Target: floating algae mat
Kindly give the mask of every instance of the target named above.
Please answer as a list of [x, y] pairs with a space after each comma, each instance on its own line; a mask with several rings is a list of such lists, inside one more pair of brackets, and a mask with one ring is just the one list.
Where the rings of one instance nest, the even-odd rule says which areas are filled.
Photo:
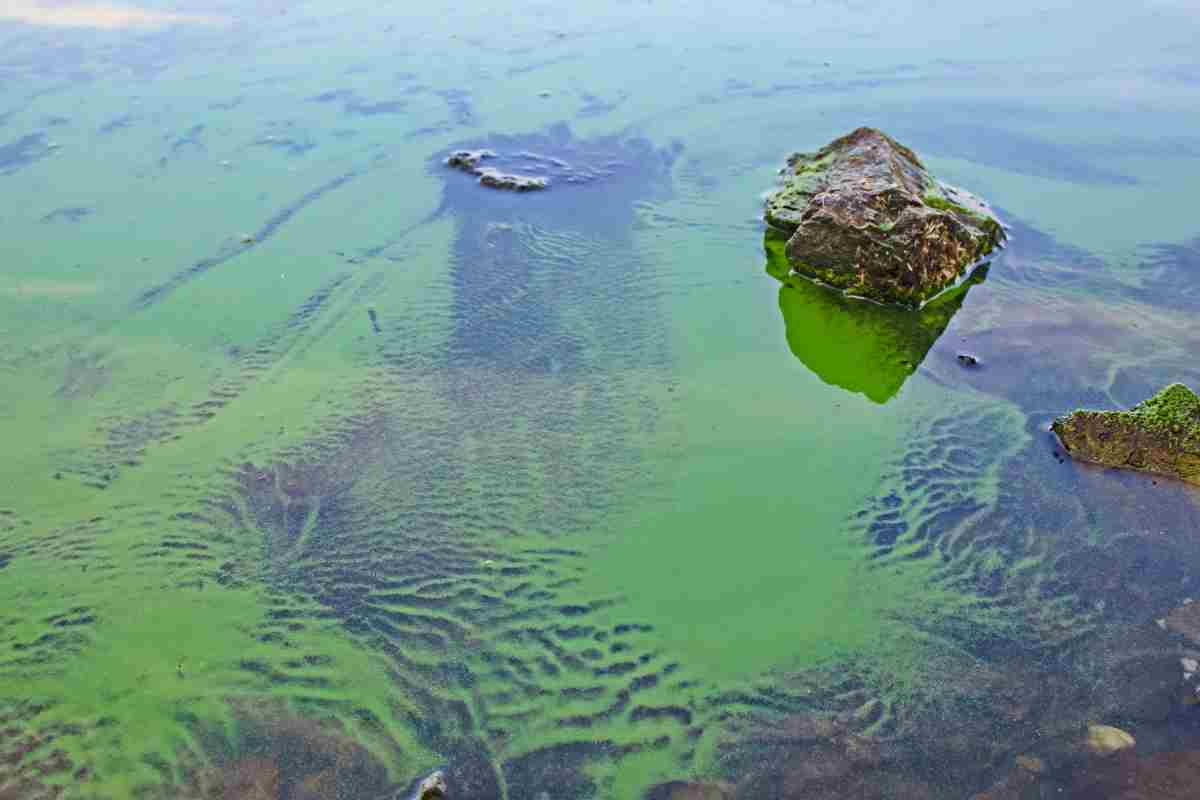
[[[953, 15], [763, 3], [718, 20], [686, 0], [654, 5], [382, 10], [367, 2], [240, 5], [186, 0], [0, 10], [0, 734], [0, 798], [405, 798], [431, 770], [444, 769], [451, 798], [660, 798], [677, 780], [735, 797], [965, 797], [988, 788], [1016, 756], [1089, 720], [1151, 720], [1173, 684], [1137, 705], [1129, 696], [1179, 663], [1153, 625], [1193, 576], [1195, 493], [1058, 462], [1043, 425], [1070, 407], [1120, 407], [1175, 379], [1195, 385], [1195, 221], [1184, 211], [1198, 177], [1192, 112], [1174, 106], [1194, 68], [1144, 21], [1013, 10], [991, 22], [1030, 30], [1025, 50], [982, 61]], [[761, 198], [784, 151], [810, 148], [858, 125], [880, 126], [914, 146], [935, 173], [987, 196], [1014, 226], [1010, 249], [916, 313], [849, 301], [781, 270], [770, 239], [764, 268]], [[1100, 47], [1112, 31], [1153, 69], [1113, 74], [1104, 51], [1054, 94], [1012, 83], [1012, 69], [1056, 71], [1064, 42]], [[444, 163], [456, 150], [491, 151], [496, 169], [546, 182], [538, 192], [502, 191]], [[1130, 115], [1108, 87], [1117, 79], [1159, 102]], [[1165, 8], [1158, 24], [1190, 43], [1196, 21]], [[822, 53], [794, 42], [822, 30]], [[956, 363], [962, 350], [981, 356], [977, 370]]]

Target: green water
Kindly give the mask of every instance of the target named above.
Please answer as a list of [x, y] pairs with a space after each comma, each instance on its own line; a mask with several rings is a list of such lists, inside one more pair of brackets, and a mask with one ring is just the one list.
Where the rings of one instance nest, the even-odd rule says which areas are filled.
[[[1057, 465], [1038, 426], [1075, 404], [1129, 404], [1156, 383], [1197, 380], [1194, 186], [1200, 175], [1194, 12], [1184, 3], [1082, 11], [1068, 3], [976, 11], [958, 5], [749, 3], [718, 11], [696, 2], [387, 8], [365, 3], [197, 3], [139, 3], [151, 20], [94, 11], [0, 12], [0, 723], [0, 797], [251, 796], [237, 775], [276, 768], [280, 797], [388, 796], [441, 765], [462, 797], [638, 797], [661, 780], [744, 777], [730, 759], [753, 731], [802, 715], [841, 716], [856, 734], [904, 743], [929, 715], [990, 719], [969, 678], [1057, 663], [1055, 676], [1079, 683], [1088, 647], [1187, 588], [1195, 493]], [[789, 150], [810, 150], [861, 124], [877, 125], [916, 149], [939, 177], [986, 197], [1014, 225], [1008, 253], [915, 316], [850, 302], [773, 269], [763, 245], [761, 198]], [[526, 196], [489, 193], [439, 161], [459, 145], [544, 154], [605, 175]], [[1156, 589], [1098, 608], [1085, 554], [1146, 529], [1177, 532], [1186, 575], [1161, 577], [1179, 553], [1127, 557]], [[955, 788], [977, 787], [987, 760], [944, 767]], [[1021, 753], [1023, 728], [966, 744]], [[1120, 683], [1115, 671], [1087, 677], [1089, 687]], [[975, 352], [982, 369], [965, 371], [955, 356]]]

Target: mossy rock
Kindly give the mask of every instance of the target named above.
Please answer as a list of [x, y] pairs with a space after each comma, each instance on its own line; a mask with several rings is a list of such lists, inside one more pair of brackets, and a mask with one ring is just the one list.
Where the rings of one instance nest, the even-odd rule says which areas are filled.
[[1069, 454], [1077, 459], [1113, 467], [1139, 470], [1169, 476], [1200, 485], [1200, 398], [1189, 388], [1181, 384], [1172, 384], [1149, 399], [1126, 411], [1096, 411], [1080, 410], [1054, 421], [1052, 428]]
[[781, 187], [767, 198], [765, 216], [769, 225], [788, 236], [786, 256], [793, 271], [855, 295], [881, 302], [916, 308], [946, 289], [1005, 240], [1004, 229], [983, 200], [934, 179], [914, 152], [876, 129], [860, 128], [813, 153], [792, 155], [782, 173]]

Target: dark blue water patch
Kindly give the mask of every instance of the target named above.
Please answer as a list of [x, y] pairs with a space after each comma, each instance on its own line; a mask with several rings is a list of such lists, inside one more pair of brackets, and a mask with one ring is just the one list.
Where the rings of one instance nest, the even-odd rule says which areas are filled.
[[[455, 332], [452, 343], [460, 358], [485, 358], [492, 366], [549, 372], [578, 369], [590, 344], [562, 315], [573, 308], [593, 317], [610, 304], [615, 313], [597, 322], [604, 342], [621, 337], [622, 310], [637, 298], [623, 297], [637, 264], [604, 265], [605, 274], [598, 274], [585, 255], [555, 242], [557, 236], [581, 237], [602, 247], [616, 244], [627, 248], [637, 203], [668, 196], [670, 170], [679, 150], [658, 148], [644, 139], [613, 137], [577, 140], [567, 126], [561, 124], [545, 132], [520, 136], [498, 135], [462, 143], [465, 149], [488, 149], [498, 154], [486, 163], [503, 171], [546, 178], [548, 189], [522, 194], [492, 190], [480, 185], [476, 178], [445, 166], [445, 152], [432, 157], [429, 168], [444, 179], [443, 211], [456, 215], [459, 225], [455, 241], [454, 298]], [[629, 346], [613, 340], [614, 353]]]
[[474, 108], [470, 91], [459, 89], [438, 90], [436, 93], [446, 104], [451, 116], [452, 123], [457, 126], [467, 127], [477, 124], [478, 118]]
[[201, 153], [207, 152], [207, 149], [201, 138], [206, 128], [205, 124], [201, 123], [193, 126], [183, 133], [177, 136], [168, 136], [171, 156], [176, 157], [186, 150], [191, 150]]
[[510, 77], [527, 74], [545, 69], [552, 66], [579, 59], [581, 55], [575, 54], [566, 54], [542, 59], [509, 68], [506, 74]]
[[53, 210], [45, 215], [41, 218], [41, 223], [56, 223], [60, 222], [71, 223], [78, 223], [89, 216], [94, 213], [94, 209], [85, 207], [66, 207]]
[[302, 156], [306, 154], [317, 146], [315, 142], [308, 138], [298, 138], [269, 135], [256, 140], [252, 144], [256, 146], [279, 150], [292, 157]]
[[1156, 73], [1161, 77], [1173, 82], [1185, 85], [1191, 87], [1200, 87], [1200, 67], [1193, 65], [1181, 65]]
[[0, 145], [0, 176], [12, 174], [52, 154], [55, 148], [49, 143], [43, 133], [38, 132], [23, 136], [5, 145]]
[[1143, 250], [1147, 254], [1140, 267], [1147, 275], [1138, 288], [1130, 290], [1131, 295], [1150, 305], [1185, 311], [1200, 311], [1200, 236], [1182, 243], [1164, 243], [1149, 245]]
[[102, 124], [97, 130], [97, 134], [106, 136], [131, 127], [135, 119], [134, 115], [130, 114], [122, 114]]
[[933, 128], [900, 120], [889, 120], [889, 132], [901, 141], [923, 153], [959, 158], [1015, 173], [1087, 185], [1132, 186], [1140, 183], [1140, 179], [1098, 165], [1082, 156], [1077, 148], [1062, 145], [1027, 134], [1006, 130], [997, 126], [950, 124], [941, 123]]
[[578, 117], [582, 118], [604, 116], [616, 110], [629, 98], [630, 94], [626, 91], [617, 92], [616, 98], [608, 100], [587, 92], [581, 92], [579, 96], [583, 104], [577, 113]]
[[[1175, 312], [1200, 310], [1200, 240], [1178, 245], [1162, 245], [1149, 249], [1138, 284], [1117, 280], [1107, 264], [1097, 256], [1059, 242], [1016, 219], [1007, 251], [997, 259], [993, 272], [1011, 283], [1030, 286], [1034, 303], [1048, 291], [1063, 290], [1072, 302], [1047, 302], [1044, 315], [1030, 319], [1027, 307], [1018, 324], [1005, 322], [1005, 308], [992, 306], [993, 302], [1012, 304], [1012, 290], [1003, 291], [1000, 299], [984, 285], [965, 303], [965, 318], [981, 313], [997, 321], [985, 328], [972, 331], [965, 342], [952, 323], [946, 339], [933, 347], [926, 374], [951, 386], [966, 385], [1007, 399], [1031, 415], [1058, 415], [1079, 407], [1110, 408], [1139, 402], [1170, 382], [1200, 380], [1200, 363], [1189, 356], [1189, 342], [1159, 342], [1153, 329], [1143, 329], [1125, 321], [1119, 309], [1128, 301]], [[963, 370], [954, 361], [965, 348], [980, 360], [978, 369]]]
[[344, 108], [345, 113], [352, 116], [372, 116], [398, 114], [404, 111], [408, 105], [405, 101], [395, 100], [368, 102], [358, 102], [348, 103]]
[[313, 102], [325, 104], [341, 104], [343, 113], [349, 116], [371, 116], [395, 114], [402, 113], [408, 106], [407, 101], [398, 99], [384, 100], [370, 100], [362, 98], [353, 89], [338, 89], [327, 91], [308, 98], [309, 102]]

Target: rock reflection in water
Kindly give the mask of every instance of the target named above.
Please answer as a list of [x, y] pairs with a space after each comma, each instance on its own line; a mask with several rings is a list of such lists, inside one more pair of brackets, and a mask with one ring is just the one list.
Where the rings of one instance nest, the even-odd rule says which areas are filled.
[[786, 240], [768, 229], [764, 240], [767, 259], [766, 271], [782, 283], [779, 292], [779, 306], [784, 319], [789, 347], [795, 356], [825, 382], [863, 395], [877, 403], [886, 403], [897, 394], [909, 376], [914, 373], [963, 303], [970, 288], [986, 279], [988, 264], [980, 265], [966, 281], [936, 298], [917, 311], [881, 305], [845, 297], [837, 292], [790, 273], [784, 250]]

